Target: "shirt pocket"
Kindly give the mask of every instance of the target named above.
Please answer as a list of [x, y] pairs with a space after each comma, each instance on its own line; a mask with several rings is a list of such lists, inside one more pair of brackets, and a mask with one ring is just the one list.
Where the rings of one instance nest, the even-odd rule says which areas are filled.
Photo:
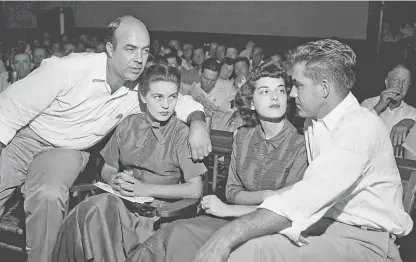
[[125, 118], [123, 113], [115, 110], [112, 113], [105, 115], [99, 120], [100, 124], [96, 129], [94, 133], [97, 135], [101, 136], [105, 136], [106, 135], [121, 122], [121, 120]]

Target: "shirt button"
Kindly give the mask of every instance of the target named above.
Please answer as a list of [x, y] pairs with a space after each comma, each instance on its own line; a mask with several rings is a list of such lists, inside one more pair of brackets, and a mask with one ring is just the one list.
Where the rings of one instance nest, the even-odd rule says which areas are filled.
[[118, 114], [116, 117], [116, 118], [121, 119], [123, 116], [123, 114]]

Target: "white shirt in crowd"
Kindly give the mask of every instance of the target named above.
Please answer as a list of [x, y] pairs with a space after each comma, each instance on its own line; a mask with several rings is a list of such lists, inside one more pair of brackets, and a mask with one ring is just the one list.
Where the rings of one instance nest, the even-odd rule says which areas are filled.
[[182, 84], [185, 94], [191, 94], [194, 99], [198, 96], [201, 95], [205, 97], [212, 103], [216, 106], [220, 107], [220, 108], [228, 110], [232, 110], [231, 107], [231, 101], [233, 101], [237, 92], [237, 90], [234, 86], [232, 81], [222, 79], [218, 79], [213, 89], [207, 94], [201, 87], [201, 83], [196, 83], [194, 87], [191, 85], [186, 84]]
[[[411, 119], [416, 121], [416, 108], [413, 107], [402, 101], [399, 107], [392, 110], [388, 106], [379, 116], [387, 128], [387, 131], [390, 133], [394, 125], [395, 125], [399, 122], [404, 119]], [[371, 98], [367, 99], [362, 102], [361, 105], [376, 114], [374, 108], [377, 104], [381, 96]]]
[[[0, 142], [8, 144], [20, 128], [27, 125], [36, 133], [45, 140], [58, 147], [73, 149], [86, 149], [97, 143], [127, 116], [140, 113], [137, 86], [134, 91], [123, 86], [111, 95], [111, 87], [106, 83], [106, 75], [107, 55], [103, 53], [96, 54], [90, 53], [81, 54], [72, 54], [63, 58], [52, 57], [43, 61], [41, 66], [23, 79], [16, 82], [0, 94]], [[189, 96], [179, 96], [176, 110], [177, 116], [184, 122], [192, 111], [203, 110], [203, 106], [195, 101]]]
[[407, 235], [412, 229], [413, 223], [409, 215], [405, 212], [402, 199], [403, 191], [400, 175], [393, 155], [393, 151], [388, 132], [383, 124], [377, 116], [360, 106], [355, 97], [350, 93], [340, 104], [321, 120], [309, 121], [313, 123], [305, 129], [305, 135], [309, 164], [302, 181], [298, 182], [289, 190], [280, 194], [269, 197], [258, 207], [267, 209], [291, 220], [292, 226], [280, 232], [300, 245], [308, 243], [300, 234], [323, 217], [354, 226], [362, 226], [378, 230], [386, 231], [398, 236]]

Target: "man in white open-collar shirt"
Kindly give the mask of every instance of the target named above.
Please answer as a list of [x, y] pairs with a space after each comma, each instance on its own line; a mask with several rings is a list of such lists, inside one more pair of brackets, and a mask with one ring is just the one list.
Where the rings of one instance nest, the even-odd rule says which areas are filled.
[[[308, 43], [289, 51], [288, 58], [292, 65], [291, 73], [294, 84], [290, 94], [295, 100], [301, 116], [312, 119], [306, 127], [307, 150], [310, 163], [302, 180], [291, 187], [270, 194], [255, 212], [236, 219], [217, 230], [199, 250], [194, 261], [200, 262], [235, 261], [323, 262], [364, 261], [368, 262], [401, 261], [398, 249], [394, 242], [396, 236], [406, 236], [412, 229], [413, 223], [410, 217], [404, 210], [402, 200], [403, 190], [388, 133], [383, 123], [377, 116], [361, 106], [350, 91], [355, 82], [354, 69], [356, 57], [352, 49], [339, 41], [326, 39]], [[189, 243], [181, 249], [171, 244], [178, 254], [184, 250], [194, 250]], [[182, 230], [181, 239], [186, 239], [188, 234], [186, 230]], [[191, 236], [189, 242], [198, 241], [200, 236]], [[173, 258], [176, 252], [171, 252], [168, 257]]]
[[369, 98], [363, 101], [361, 105], [367, 108], [374, 113], [378, 115], [385, 125], [390, 135], [393, 146], [400, 146], [405, 141], [408, 134], [415, 124], [416, 118], [416, 109], [403, 101], [407, 94], [411, 83], [411, 71], [403, 64], [395, 64], [388, 72], [385, 81], [386, 89], [381, 92], [380, 96]]
[[[84, 151], [100, 141], [104, 137], [119, 123], [129, 115], [140, 113], [137, 80], [143, 70], [149, 53], [150, 39], [145, 25], [135, 17], [125, 16], [117, 19], [109, 25], [108, 32], [111, 40], [105, 44], [107, 53], [93, 54], [73, 54], [64, 58], [53, 57], [42, 62], [41, 66], [25, 78], [12, 85], [0, 96], [0, 217], [4, 211], [4, 205], [19, 185], [23, 184], [22, 191], [25, 198], [26, 228], [27, 233], [28, 261], [50, 261], [51, 255], [68, 197], [68, 190], [87, 163], [89, 155]], [[180, 119], [191, 122], [189, 141], [193, 159], [203, 159], [209, 152], [211, 147], [208, 133], [205, 127], [203, 107], [187, 95], [178, 98], [176, 113]], [[28, 166], [35, 159], [46, 159], [45, 164]]]

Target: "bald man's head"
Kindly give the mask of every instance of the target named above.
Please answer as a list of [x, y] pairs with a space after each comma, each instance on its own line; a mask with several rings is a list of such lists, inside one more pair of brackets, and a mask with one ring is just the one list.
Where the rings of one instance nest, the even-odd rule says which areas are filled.
[[110, 23], [107, 29], [107, 41], [111, 42], [112, 46], [113, 44], [113, 49], [115, 49], [117, 45], [118, 41], [117, 36], [118, 35], [120, 31], [133, 30], [139, 30], [141, 34], [142, 33], [146, 34], [148, 38], [149, 36], [148, 31], [145, 25], [138, 19], [130, 15], [126, 15], [126, 16], [119, 17], [114, 20], [114, 21]]
[[147, 28], [141, 21], [134, 17], [130, 16], [123, 16], [113, 21], [108, 27], [109, 38], [107, 40], [106, 45], [106, 49], [108, 57], [108, 63], [111, 73], [112, 71], [111, 78], [108, 83], [115, 82], [123, 84], [127, 81], [136, 81], [142, 72], [146, 63], [149, 54], [150, 44], [150, 37]]

